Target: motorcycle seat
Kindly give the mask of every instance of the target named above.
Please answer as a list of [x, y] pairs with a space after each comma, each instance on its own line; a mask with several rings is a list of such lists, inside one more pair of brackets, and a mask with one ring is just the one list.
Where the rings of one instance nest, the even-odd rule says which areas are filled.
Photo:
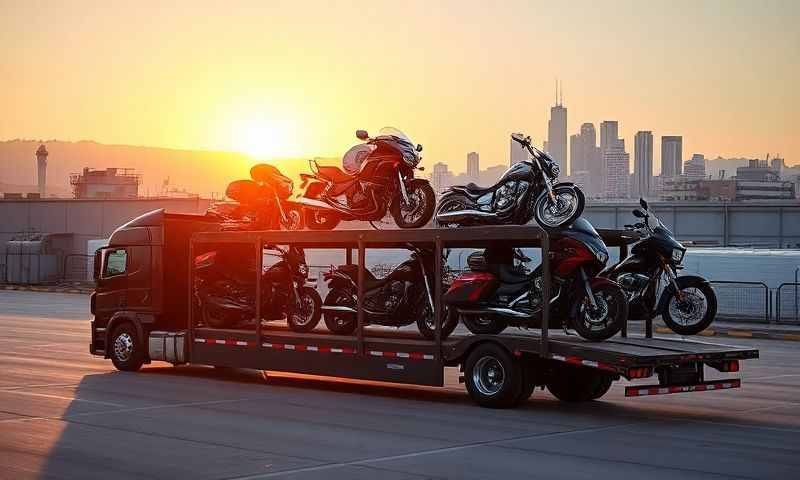
[[318, 172], [320, 177], [327, 179], [335, 183], [341, 183], [350, 182], [356, 179], [356, 176], [350, 175], [335, 166], [318, 166]]
[[[365, 270], [364, 275], [364, 290], [366, 291], [381, 287], [388, 282], [388, 278], [379, 279], [374, 276], [369, 270]], [[351, 278], [353, 282], [357, 284], [358, 274], [358, 265], [343, 265], [338, 268]]]
[[477, 197], [495, 190], [496, 186], [497, 185], [485, 188], [471, 182], [466, 185], [459, 185], [451, 187], [454, 190], [458, 190], [462, 191], [470, 196]]
[[508, 284], [517, 284], [527, 282], [529, 281], [529, 275], [512, 266], [505, 264], [498, 266], [497, 271], [498, 277], [501, 283]]

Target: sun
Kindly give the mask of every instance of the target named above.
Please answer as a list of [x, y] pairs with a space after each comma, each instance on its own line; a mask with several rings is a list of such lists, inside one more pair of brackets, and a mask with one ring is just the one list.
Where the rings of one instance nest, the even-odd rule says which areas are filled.
[[255, 158], [264, 159], [275, 157], [285, 157], [293, 155], [292, 144], [294, 136], [289, 122], [283, 122], [270, 119], [263, 115], [252, 115], [247, 118], [240, 119], [234, 123], [231, 137], [233, 149], [247, 154]]

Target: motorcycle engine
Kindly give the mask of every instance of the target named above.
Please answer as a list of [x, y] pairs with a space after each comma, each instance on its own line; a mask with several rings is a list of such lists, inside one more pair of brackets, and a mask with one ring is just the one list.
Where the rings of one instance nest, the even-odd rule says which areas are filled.
[[363, 205], [368, 199], [366, 192], [363, 188], [360, 183], [355, 183], [347, 192], [347, 201], [349, 208], [356, 209]]
[[635, 273], [623, 273], [617, 277], [617, 281], [624, 291], [625, 291], [629, 298], [641, 291], [646, 287], [650, 279], [646, 275]]
[[[543, 278], [540, 274], [534, 278], [532, 287], [529, 293], [528, 299], [532, 308], [537, 309], [541, 308], [543, 304], [543, 294], [542, 296]], [[560, 294], [560, 285], [553, 281], [553, 289], [551, 292], [551, 300]]]
[[509, 181], [498, 188], [495, 193], [495, 198], [494, 202], [496, 210], [505, 210], [512, 206], [516, 198], [516, 181]]
[[365, 306], [368, 310], [384, 312], [392, 312], [396, 309], [403, 299], [404, 293], [404, 286], [402, 281], [392, 281], [383, 287], [383, 289], [377, 294], [371, 297], [367, 297], [365, 300]]

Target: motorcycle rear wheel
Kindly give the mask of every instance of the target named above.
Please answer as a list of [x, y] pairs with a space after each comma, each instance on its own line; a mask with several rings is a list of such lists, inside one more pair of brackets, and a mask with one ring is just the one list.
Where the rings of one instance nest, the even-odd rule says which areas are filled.
[[436, 226], [444, 228], [453, 228], [464, 225], [464, 222], [454, 221], [444, 221], [439, 219], [439, 214], [462, 210], [471, 209], [471, 202], [465, 195], [457, 193], [451, 193], [445, 195], [440, 199], [439, 204], [436, 210], [436, 214], [434, 222]]
[[[421, 333], [427, 340], [435, 340], [435, 325], [433, 321], [433, 316], [429, 305], [426, 306], [418, 317], [417, 322], [417, 326]], [[443, 341], [454, 331], [458, 324], [458, 314], [454, 309], [446, 308], [443, 316], [440, 336]]]
[[[357, 327], [357, 322], [356, 315], [352, 313], [323, 312], [324, 322], [329, 331], [335, 334], [344, 335], [349, 335], [353, 333]], [[351, 293], [341, 288], [335, 288], [329, 292], [324, 301], [324, 305], [337, 306], [344, 306], [352, 308], [356, 308], [356, 306]]]
[[555, 228], [568, 225], [575, 221], [583, 212], [585, 205], [585, 198], [583, 193], [578, 187], [571, 185], [557, 185], [553, 187], [553, 192], [557, 203], [553, 204], [550, 199], [549, 195], [545, 192], [536, 199], [534, 206], [534, 215], [536, 220], [541, 226], [549, 228]]

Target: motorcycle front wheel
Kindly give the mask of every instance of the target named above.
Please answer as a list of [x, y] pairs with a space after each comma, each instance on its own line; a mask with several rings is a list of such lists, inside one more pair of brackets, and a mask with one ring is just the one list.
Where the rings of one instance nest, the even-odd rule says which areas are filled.
[[662, 294], [662, 299], [659, 303], [660, 305], [667, 304], [662, 311], [662, 318], [667, 326], [677, 334], [686, 336], [697, 334], [708, 328], [715, 318], [717, 307], [717, 299], [714, 291], [708, 283], [696, 278], [677, 277], [677, 282], [681, 294], [679, 299], [673, 286], [669, 285]]
[[427, 181], [413, 180], [407, 188], [408, 202], [405, 204], [399, 195], [394, 198], [390, 207], [390, 212], [398, 227], [403, 228], [421, 228], [429, 222], [433, 215], [436, 204], [435, 194], [433, 189]]
[[[418, 316], [417, 325], [420, 332], [427, 340], [435, 340], [435, 327], [434, 316], [430, 306], [426, 304], [421, 315]], [[445, 307], [445, 311], [442, 316], [442, 321], [440, 337], [444, 341], [457, 327], [459, 319], [458, 314], [455, 310]]]
[[534, 216], [536, 220], [542, 227], [555, 228], [568, 225], [581, 216], [585, 206], [585, 199], [584, 195], [580, 189], [573, 185], [559, 185], [553, 186], [553, 192], [555, 199], [554, 203], [546, 192], [542, 193], [536, 200], [534, 206]]
[[465, 327], [473, 334], [483, 334], [492, 335], [501, 333], [508, 326], [506, 322], [502, 320], [488, 316], [480, 315], [462, 315], [462, 321]]
[[299, 293], [300, 297], [298, 307], [293, 311], [287, 312], [287, 322], [291, 330], [299, 332], [308, 332], [314, 329], [317, 325], [321, 317], [321, 311], [322, 301], [318, 292], [314, 289], [310, 287], [303, 287]]
[[595, 306], [591, 304], [588, 295], [584, 295], [580, 301], [576, 318], [573, 319], [572, 326], [581, 337], [593, 341], [602, 341], [612, 337], [621, 330], [628, 317], [628, 304], [624, 291], [617, 285], [610, 282], [592, 287]]

